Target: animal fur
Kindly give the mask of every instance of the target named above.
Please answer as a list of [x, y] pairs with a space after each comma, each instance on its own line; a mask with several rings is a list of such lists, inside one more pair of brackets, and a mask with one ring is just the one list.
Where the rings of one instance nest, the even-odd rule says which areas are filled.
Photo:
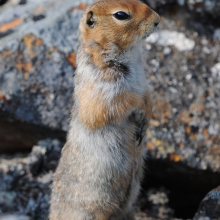
[[[159, 16], [146, 5], [137, 0], [99, 0], [87, 8], [80, 23], [80, 45], [77, 55], [77, 67], [75, 79], [74, 104], [69, 132], [55, 176], [52, 193], [50, 213], [50, 220], [134, 220], [132, 206], [138, 194], [142, 177], [143, 160], [145, 149], [141, 141], [146, 130], [146, 125], [151, 116], [152, 103], [141, 58], [142, 40], [151, 34], [159, 22]], [[114, 16], [119, 10], [129, 15], [129, 19], [119, 20]]]

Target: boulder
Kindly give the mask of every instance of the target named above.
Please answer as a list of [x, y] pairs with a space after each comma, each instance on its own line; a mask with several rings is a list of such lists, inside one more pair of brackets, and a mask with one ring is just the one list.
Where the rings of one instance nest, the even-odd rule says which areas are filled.
[[[57, 163], [63, 143], [51, 141], [36, 144], [39, 139], [51, 136], [51, 131], [57, 138], [64, 137], [67, 130], [73, 101], [72, 95], [74, 88], [74, 76], [76, 65], [75, 61], [78, 42], [78, 23], [86, 6], [94, 0], [49, 0], [39, 1], [29, 0], [25, 1], [9, 0], [0, 7], [0, 153], [9, 149], [26, 150], [33, 147], [31, 154], [26, 158], [16, 161], [14, 165], [2, 162], [0, 168], [0, 192], [5, 204], [0, 209], [6, 212], [21, 210], [21, 214], [33, 216], [40, 219], [47, 215], [52, 175]], [[196, 184], [201, 181], [205, 185], [219, 185], [220, 165], [220, 117], [219, 113], [220, 103], [219, 91], [220, 87], [220, 43], [219, 30], [211, 23], [207, 26], [188, 17], [181, 20], [162, 17], [158, 31], [145, 41], [143, 57], [145, 61], [146, 73], [150, 86], [153, 98], [154, 106], [152, 117], [147, 133], [148, 162], [149, 172], [151, 176], [169, 177], [169, 184], [175, 179], [182, 183], [183, 177], [195, 184], [193, 189], [196, 194], [199, 190]], [[156, 213], [167, 208], [162, 215], [172, 215], [172, 210], [164, 204], [156, 205]], [[197, 1], [202, 6], [212, 1]], [[216, 9], [218, 14], [218, 1], [215, 1], [214, 15]], [[175, 2], [163, 0], [159, 4]], [[27, 202], [21, 202], [24, 195]], [[180, 5], [189, 1], [179, 1]]]
[[220, 210], [219, 206], [220, 202], [220, 186], [219, 186], [208, 193], [205, 197], [200, 204], [199, 208], [193, 219], [194, 220], [199, 220], [206, 217], [212, 219], [220, 219]]
[[74, 87], [73, 82], [73, 78], [76, 65], [75, 61], [78, 42], [78, 24], [86, 5], [92, 3], [92, 0], [82, 1], [77, 0], [75, 1], [67, 0], [63, 1], [55, 0], [38, 1], [30, 0], [22, 3], [19, 1], [10, 1], [0, 8], [0, 116], [6, 118], [13, 119], [55, 129], [67, 131], [70, 112], [73, 103], [72, 95]]
[[213, 172], [220, 172], [220, 134], [220, 117], [219, 113], [220, 99], [219, 95], [220, 81], [220, 70], [219, 66], [220, 60], [220, 43], [219, 39], [213, 37], [212, 33], [205, 27], [200, 26], [197, 30], [188, 28], [188, 25], [196, 26], [197, 22], [187, 20], [180, 25], [177, 21], [162, 17], [159, 30], [146, 39], [146, 52], [145, 56], [146, 62], [146, 74], [152, 89], [153, 101], [153, 113], [149, 128], [147, 132], [147, 145], [149, 158], [153, 160], [168, 160], [173, 163], [185, 164], [189, 167], [201, 170], [210, 170]]
[[91, 4], [93, 0], [87, 0], [83, 1], [77, 0], [72, 1], [68, 0], [63, 1], [57, 0], [36, 1], [32, 0], [25, 1], [15, 0], [9, 0], [0, 7], [0, 152], [11, 152], [16, 149], [25, 151], [31, 148], [40, 139], [48, 137], [49, 132], [52, 136], [65, 137], [64, 133], [68, 130], [68, 126], [73, 100], [72, 96], [74, 87], [74, 75], [76, 64], [76, 53], [78, 45], [78, 27], [79, 21], [87, 4]]
[[[165, 161], [175, 167], [184, 167], [183, 171], [186, 176], [190, 173], [187, 167], [191, 169], [212, 172], [220, 173], [220, 126], [220, 118], [219, 114], [220, 100], [219, 94], [220, 82], [220, 40], [218, 36], [218, 30], [211, 24], [207, 28], [189, 17], [188, 20], [173, 20], [162, 17], [158, 31], [152, 34], [145, 42], [143, 57], [146, 61], [146, 72], [153, 96], [154, 108], [147, 135], [148, 161]], [[71, 108], [73, 103], [72, 94], [74, 87], [75, 56], [78, 42], [77, 32], [79, 20], [87, 4], [93, 1], [76, 1], [66, 0], [62, 1], [46, 0], [44, 1], [28, 1], [24, 4], [11, 0], [0, 8], [0, 31], [1, 35], [0, 42], [0, 122], [6, 118], [11, 120], [15, 119], [24, 122], [62, 131], [67, 131]], [[32, 160], [32, 167], [35, 168], [35, 160], [44, 160], [44, 154], [37, 148]], [[18, 133], [24, 138], [22, 143], [26, 141], [31, 148], [34, 144], [29, 140], [33, 139], [26, 128], [25, 134]], [[36, 161], [36, 170], [32, 169], [33, 175], [40, 169], [40, 165]], [[7, 136], [7, 132], [1, 132], [1, 136]], [[6, 144], [1, 149], [8, 148]], [[16, 141], [12, 144], [16, 147]], [[4, 123], [0, 129], [4, 128]]]
[[[212, 24], [208, 27], [202, 25], [190, 18], [182, 21], [162, 17], [158, 31], [154, 33], [145, 42], [146, 53], [142, 55], [146, 62], [146, 73], [152, 90], [154, 105], [153, 115], [147, 134], [147, 145], [149, 158], [155, 160], [168, 160], [172, 163], [182, 163], [192, 168], [220, 172], [220, 150], [219, 145], [220, 141], [219, 130], [220, 118], [219, 114], [220, 98], [218, 94], [220, 86], [219, 57], [220, 50], [218, 32]], [[20, 4], [20, 1], [9, 1], [0, 8], [0, 35], [0, 125], [2, 118], [16, 120], [65, 132], [67, 131], [73, 100], [72, 95], [74, 87], [74, 73], [76, 66], [75, 60], [78, 42], [78, 24], [86, 5], [92, 3], [93, 0], [76, 1], [66, 0], [62, 1], [56, 0], [35, 1], [31, 0]], [[33, 139], [36, 143], [37, 138], [27, 134], [29, 129], [25, 129], [25, 134], [18, 133], [23, 138], [17, 139], [27, 147], [31, 147], [35, 144], [29, 140]], [[4, 148], [9, 147], [10, 138], [4, 142]], [[35, 127], [30, 133], [35, 133]], [[14, 149], [17, 142], [13, 142]]]

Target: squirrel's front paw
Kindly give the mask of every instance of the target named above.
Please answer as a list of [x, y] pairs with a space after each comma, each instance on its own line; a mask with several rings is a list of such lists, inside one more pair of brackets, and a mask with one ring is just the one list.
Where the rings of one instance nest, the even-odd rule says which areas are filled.
[[145, 117], [146, 111], [144, 110], [139, 110], [137, 109], [133, 112], [132, 113], [131, 118], [133, 122], [137, 124], [141, 124]]
[[137, 125], [136, 130], [136, 140], [140, 141], [139, 142], [138, 146], [140, 145], [146, 133], [147, 128], [148, 124], [149, 121], [147, 119], [143, 119], [141, 123], [142, 124]]

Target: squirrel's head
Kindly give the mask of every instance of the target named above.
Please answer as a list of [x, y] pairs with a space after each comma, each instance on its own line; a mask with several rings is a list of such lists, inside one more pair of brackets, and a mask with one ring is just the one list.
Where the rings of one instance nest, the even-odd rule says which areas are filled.
[[114, 44], [118, 46], [118, 51], [122, 51], [138, 43], [145, 37], [149, 36], [154, 30], [160, 21], [160, 18], [156, 12], [155, 12], [146, 5], [138, 0], [99, 0], [87, 8], [82, 19], [80, 23], [80, 28], [82, 39], [85, 44], [95, 42], [102, 48], [108, 50], [110, 45]]

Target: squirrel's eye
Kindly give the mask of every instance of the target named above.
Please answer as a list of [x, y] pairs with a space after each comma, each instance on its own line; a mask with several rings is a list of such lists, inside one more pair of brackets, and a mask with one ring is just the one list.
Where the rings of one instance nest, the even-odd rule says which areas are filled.
[[116, 19], [121, 20], [125, 20], [131, 17], [126, 13], [122, 11], [118, 11], [120, 12], [117, 12], [114, 14], [113, 15]]

